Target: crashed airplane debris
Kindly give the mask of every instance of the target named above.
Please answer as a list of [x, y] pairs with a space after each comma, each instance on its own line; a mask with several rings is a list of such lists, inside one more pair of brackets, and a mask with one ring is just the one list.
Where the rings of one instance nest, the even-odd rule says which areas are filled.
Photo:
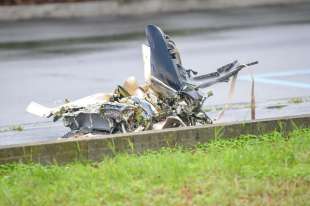
[[48, 118], [52, 117], [54, 121], [63, 119], [64, 125], [70, 128], [72, 132], [81, 132], [85, 133], [96, 132], [100, 132], [108, 134], [134, 132], [147, 130], [210, 124], [213, 122], [203, 110], [202, 107], [205, 101], [212, 93], [205, 96], [201, 93], [201, 89], [208, 87], [220, 82], [227, 82], [232, 77], [236, 77], [239, 71], [247, 67], [258, 63], [254, 62], [247, 64], [240, 64], [236, 61], [221, 67], [214, 72], [208, 74], [200, 75], [195, 71], [183, 67], [181, 60], [180, 55], [174, 42], [158, 27], [154, 25], [149, 25], [145, 29], [148, 45], [142, 45], [145, 79], [145, 84], [139, 86], [134, 77], [128, 78], [122, 86], [117, 86], [114, 92], [109, 94], [101, 93], [90, 96], [71, 102], [62, 105], [55, 108], [48, 108], [31, 101], [26, 111], [39, 116]]

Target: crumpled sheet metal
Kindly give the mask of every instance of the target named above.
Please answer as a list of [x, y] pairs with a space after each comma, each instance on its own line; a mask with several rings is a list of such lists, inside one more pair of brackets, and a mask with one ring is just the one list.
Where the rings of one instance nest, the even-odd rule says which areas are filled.
[[180, 54], [175, 44], [170, 37], [163, 32], [160, 28], [154, 25], [150, 25], [146, 27], [146, 36], [148, 41], [148, 45], [143, 44], [142, 48], [145, 82], [140, 86], [134, 77], [129, 77], [122, 86], [117, 86], [113, 93], [99, 93], [71, 102], [52, 108], [45, 107], [32, 101], [26, 110], [33, 114], [43, 117], [53, 117], [54, 121], [63, 119], [65, 126], [70, 128], [72, 133], [79, 132], [87, 133], [98, 132], [109, 134], [133, 132], [155, 129], [190, 126], [208, 124], [213, 122], [203, 110], [202, 107], [205, 101], [210, 95], [204, 96], [200, 90], [221, 82], [227, 82], [231, 77], [235, 77], [242, 69], [257, 63], [255, 62], [244, 65], [240, 64], [236, 61], [225, 65], [221, 67], [214, 72], [207, 74], [200, 75], [191, 69], [186, 69], [182, 64]]

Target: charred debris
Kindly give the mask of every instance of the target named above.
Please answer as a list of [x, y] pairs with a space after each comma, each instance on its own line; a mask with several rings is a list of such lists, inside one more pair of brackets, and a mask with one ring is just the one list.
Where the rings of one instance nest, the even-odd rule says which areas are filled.
[[243, 69], [259, 62], [254, 62], [247, 64], [241, 64], [236, 61], [223, 66], [214, 72], [201, 75], [190, 69], [186, 69], [182, 64], [179, 52], [173, 40], [158, 27], [154, 25], [148, 25], [145, 30], [148, 45], [143, 44], [142, 49], [144, 68], [145, 83], [139, 86], [134, 77], [129, 77], [122, 86], [118, 85], [113, 93], [98, 93], [72, 102], [68, 102], [55, 108], [49, 108], [34, 102], [30, 103], [27, 108], [28, 112], [42, 117], [51, 118], [55, 121], [62, 119], [65, 126], [70, 128], [72, 134], [77, 133], [89, 133], [98, 132], [106, 134], [124, 133], [178, 127], [212, 124], [212, 120], [208, 116], [203, 110], [202, 107], [205, 101], [211, 94], [203, 95], [200, 89], [208, 87], [221, 82], [228, 82], [230, 78], [235, 77]]

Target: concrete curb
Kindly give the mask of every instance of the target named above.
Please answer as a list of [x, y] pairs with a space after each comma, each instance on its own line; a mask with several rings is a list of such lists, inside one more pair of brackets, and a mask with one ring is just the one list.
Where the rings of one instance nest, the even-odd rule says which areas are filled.
[[50, 164], [54, 163], [61, 164], [83, 160], [99, 161], [108, 156], [112, 156], [118, 153], [142, 153], [149, 150], [157, 150], [163, 147], [173, 147], [180, 146], [189, 148], [201, 143], [206, 143], [213, 139], [224, 138], [235, 138], [241, 135], [258, 135], [278, 131], [286, 135], [292, 130], [304, 128], [310, 128], [310, 115], [302, 115], [275, 119], [265, 119], [257, 121], [248, 121], [222, 124], [218, 124], [196, 127], [192, 127], [173, 129], [169, 129], [161, 131], [151, 131], [136, 133], [104, 136], [100, 135], [91, 138], [83, 139], [67, 139], [43, 143], [12, 146], [8, 146], [0, 148], [0, 164], [15, 162], [32, 162], [46, 164]]
[[244, 7], [268, 5], [287, 4], [303, 3], [310, 2], [310, 0], [257, 0], [253, 1], [249, 0], [168, 0], [132, 0], [128, 1], [120, 0], [106, 0], [104, 1], [99, 1], [79, 3], [46, 4], [40, 5], [31, 5], [9, 6], [0, 6], [0, 20], [15, 20], [39, 18], [63, 18], [99, 16], [113, 15], [111, 16], [128, 15], [134, 16], [136, 15], [149, 14], [161, 12], [174, 12], [196, 10], [217, 9], [235, 7]]

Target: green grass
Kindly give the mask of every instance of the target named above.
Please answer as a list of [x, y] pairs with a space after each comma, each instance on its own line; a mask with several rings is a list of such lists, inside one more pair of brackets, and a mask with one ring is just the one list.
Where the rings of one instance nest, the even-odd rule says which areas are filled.
[[61, 166], [54, 165], [50, 166], [14, 164], [0, 166], [0, 205], [42, 205], [46, 206], [55, 205], [89, 206], [98, 205], [229, 205], [310, 205], [310, 129], [293, 131], [288, 138], [282, 137], [280, 133], [275, 133], [257, 137], [251, 136], [246, 136], [236, 140], [218, 140], [206, 145], [200, 145], [194, 149], [163, 149], [158, 152], [151, 152], [141, 155], [120, 154], [113, 158], [108, 158], [99, 163], [73, 163], [69, 165]]
[[292, 104], [299, 104], [304, 102], [304, 100], [300, 97], [293, 97], [295, 98], [291, 98], [288, 102]]
[[0, 129], [0, 132], [4, 132], [15, 131], [20, 132], [24, 130], [23, 126], [21, 125], [13, 125], [7, 128]]
[[23, 131], [25, 129], [21, 126], [23, 125], [14, 125], [10, 127], [10, 130], [14, 131], [18, 131], [19, 132]]

